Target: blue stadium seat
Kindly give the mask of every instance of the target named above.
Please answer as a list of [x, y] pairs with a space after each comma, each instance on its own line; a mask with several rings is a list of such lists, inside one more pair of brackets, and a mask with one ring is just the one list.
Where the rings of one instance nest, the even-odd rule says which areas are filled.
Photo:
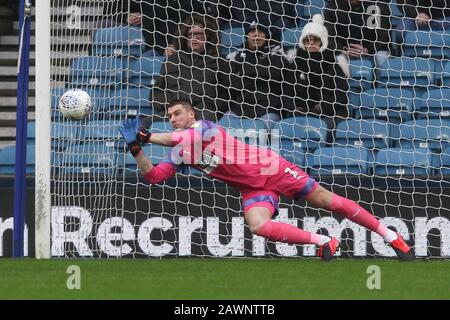
[[62, 116], [59, 111], [59, 102], [60, 98], [64, 93], [67, 89], [65, 88], [56, 88], [51, 90], [51, 109], [52, 119], [58, 120], [62, 120]]
[[148, 116], [152, 114], [152, 108], [150, 105], [149, 99], [151, 88], [141, 87], [139, 88], [133, 88], [123, 89], [120, 91], [118, 96], [115, 100], [115, 105], [116, 109], [126, 111], [124, 110], [128, 110], [127, 114], [135, 116], [139, 113], [141, 115]]
[[[143, 151], [146, 156], [151, 160], [152, 164], [156, 165], [160, 163], [162, 160], [167, 159], [170, 155], [172, 148], [160, 146], [155, 144], [149, 144], [143, 146]], [[135, 175], [138, 171], [137, 165], [135, 160], [131, 154], [127, 153], [125, 156], [125, 164], [124, 169], [126, 175]], [[193, 168], [185, 167], [180, 172], [187, 174], [202, 175], [202, 172]]]
[[162, 56], [152, 56], [150, 57], [144, 56], [139, 59], [135, 61], [131, 64], [130, 73], [130, 83], [137, 86], [144, 86], [151, 87], [154, 83], [157, 77], [160, 73], [162, 67], [166, 60], [166, 58]]
[[323, 9], [326, 5], [326, 0], [304, 0], [303, 2], [303, 9], [302, 16], [305, 17], [311, 17], [316, 14], [322, 14]]
[[281, 149], [288, 150], [292, 147], [300, 148], [305, 150], [312, 151], [321, 146], [325, 146], [327, 131], [328, 128], [326, 123], [317, 117], [306, 116], [304, 117], [293, 117], [284, 119], [272, 129], [272, 142], [276, 139], [280, 139]]
[[443, 60], [442, 63], [443, 64], [436, 63], [437, 67], [436, 67], [437, 72], [442, 71], [437, 69], [440, 69], [438, 68], [439, 66], [443, 66], [442, 75], [442, 84], [448, 87], [449, 82], [450, 84], [450, 61], [447, 61], [445, 64]]
[[36, 134], [36, 125], [35, 121], [28, 121], [27, 124], [27, 143], [33, 143], [35, 142]]
[[110, 57], [104, 57], [87, 56], [74, 59], [71, 65], [69, 81], [72, 86], [81, 86], [85, 87], [89, 86], [106, 85], [122, 85], [125, 81], [123, 64], [121, 59]]
[[79, 125], [75, 122], [51, 122], [51, 145], [52, 149], [60, 150], [64, 150], [68, 144], [72, 144], [76, 141], [80, 139], [79, 134]]
[[369, 174], [369, 168], [371, 167], [372, 159], [371, 155], [367, 149], [350, 147], [322, 147], [315, 150], [313, 157], [313, 166], [309, 172], [313, 175], [329, 175], [352, 174], [358, 175], [363, 174]]
[[59, 174], [75, 173], [78, 174], [87, 174], [97, 176], [115, 177], [118, 169], [118, 150], [108, 143], [101, 141], [89, 141], [84, 144], [72, 144], [68, 146], [60, 156], [61, 166], [57, 168]]
[[268, 142], [268, 133], [263, 120], [257, 119], [247, 119], [239, 117], [232, 115], [229, 116], [225, 115], [219, 120], [218, 125], [219, 125], [226, 129], [229, 134], [239, 140], [253, 145], [267, 146]]
[[153, 164], [156, 164], [160, 162], [165, 158], [168, 156], [170, 156], [171, 148], [157, 145], [155, 144], [147, 144], [142, 147], [144, 154], [150, 159]]
[[297, 17], [303, 17], [304, 15], [304, 9], [305, 5], [302, 0], [299, 0], [296, 5], [296, 11]]
[[450, 120], [445, 121], [445, 120], [436, 119], [426, 120], [422, 119], [422, 120], [411, 121], [401, 124], [398, 129], [399, 130], [397, 147], [406, 148], [427, 148], [436, 152], [440, 152], [449, 146], [450, 146]]
[[338, 145], [347, 146], [362, 147], [370, 149], [379, 149], [388, 148], [390, 145], [390, 124], [384, 121], [348, 119], [338, 123], [336, 130], [336, 136], [335, 143]]
[[86, 124], [88, 125], [81, 127], [81, 133], [83, 140], [89, 141], [90, 140], [107, 140], [112, 141], [122, 139], [118, 129], [121, 125], [121, 121], [109, 120], [99, 120], [97, 121], [91, 121]]
[[403, 14], [398, 5], [398, 1], [396, 0], [391, 0], [390, 3], [390, 7], [391, 15], [399, 17], [402, 17], [403, 15]]
[[380, 68], [380, 84], [389, 87], [413, 87], [426, 88], [435, 83], [435, 65], [432, 59], [404, 57], [390, 57]]
[[172, 126], [171, 126], [170, 122], [166, 121], [156, 121], [151, 124], [150, 131], [155, 133], [168, 132], [172, 132], [173, 130]]
[[348, 82], [350, 87], [354, 89], [362, 90], [366, 90], [372, 88], [374, 79], [374, 65], [372, 59], [349, 59], [350, 73], [350, 77]]
[[[164, 158], [170, 154], [171, 148], [160, 146], [156, 144], [148, 144], [141, 147], [144, 153], [150, 160], [155, 165], [162, 161]], [[128, 175], [132, 174], [136, 174], [138, 168], [136, 164], [136, 160], [128, 151], [125, 157], [125, 174]]]
[[92, 48], [93, 55], [112, 56], [110, 55], [118, 56], [131, 54], [131, 56], [138, 57], [142, 54], [142, 50], [144, 43], [144, 39], [140, 28], [124, 26], [116, 26], [114, 27], [97, 29], [94, 34]]
[[415, 148], [411, 149], [399, 148], [391, 148], [385, 149], [379, 151], [376, 157], [375, 166], [375, 174], [383, 176], [397, 176], [401, 175], [414, 176], [422, 176], [431, 175], [433, 172], [431, 164], [431, 153], [429, 149], [425, 148]]
[[412, 111], [414, 99], [413, 95], [410, 90], [398, 88], [380, 88], [378, 89], [370, 90], [366, 91], [361, 94], [361, 107], [355, 109], [355, 115], [357, 118], [372, 119], [381, 119], [386, 120], [389, 122], [395, 123], [407, 121], [412, 119], [413, 111]]
[[450, 147], [448, 147], [440, 154], [434, 154], [432, 160], [432, 164], [435, 169], [437, 173], [441, 173], [443, 175], [450, 175]]
[[225, 128], [244, 129], [265, 129], [265, 126], [263, 121], [259, 119], [251, 119], [243, 118], [236, 116], [232, 115], [228, 116], [224, 115], [219, 121], [218, 124]]
[[[16, 159], [15, 160], [16, 145], [8, 145], [1, 149], [0, 156], [0, 175], [4, 174], [6, 175], [10, 175], [15, 173], [15, 169]], [[34, 174], [35, 170], [35, 143], [27, 143], [26, 154], [26, 174]]]
[[450, 49], [447, 45], [450, 43], [449, 39], [450, 35], [445, 31], [424, 31], [420, 30], [413, 32], [407, 32], [403, 43], [404, 47], [404, 55], [411, 57], [440, 58], [449, 57]]
[[231, 52], [235, 51], [242, 47], [244, 42], [245, 32], [243, 27], [238, 26], [238, 27], [227, 28], [220, 31], [220, 54], [223, 56], [227, 56]]
[[287, 48], [291, 47], [295, 47], [298, 46], [302, 31], [303, 27], [299, 27], [297, 28], [288, 28], [283, 30], [282, 35], [282, 46]]
[[438, 88], [440, 89], [435, 89], [425, 92], [421, 99], [416, 99], [416, 110], [418, 119], [431, 119], [435, 118], [448, 119], [450, 120], [450, 88]]
[[280, 139], [276, 144], [271, 145], [270, 149], [289, 161], [304, 169], [304, 171], [309, 170], [308, 165], [312, 166], [312, 153], [306, 149], [302, 148], [302, 144], [291, 138], [284, 138], [286, 137]]

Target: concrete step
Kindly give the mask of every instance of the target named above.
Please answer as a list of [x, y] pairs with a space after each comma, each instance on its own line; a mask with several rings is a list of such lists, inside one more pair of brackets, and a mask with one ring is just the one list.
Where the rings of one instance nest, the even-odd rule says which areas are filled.
[[[0, 66], [17, 66], [18, 54], [18, 52], [10, 51], [0, 51]], [[30, 65], [35, 65], [35, 56], [34, 52], [30, 52]]]
[[[18, 32], [19, 28], [19, 21], [15, 21], [14, 23], [13, 21], [13, 30], [17, 32]], [[33, 31], [35, 30], [35, 23], [33, 20], [31, 23], [30, 29]]]
[[[17, 97], [1, 97], [0, 100], [0, 108], [5, 107], [10, 107], [15, 108], [17, 105]], [[29, 97], [28, 102], [28, 107], [30, 108], [34, 108], [35, 106], [35, 97]], [[0, 112], [2, 112], [1, 109]]]
[[[88, 45], [91, 41], [89, 35], [73, 35], [69, 36], [59, 36], [51, 37], [50, 41], [52, 45], [56, 46], [57, 45]], [[0, 36], [0, 46], [18, 46], [19, 41], [18, 36], [12, 35], [7, 35], [5, 36]], [[30, 36], [30, 43], [33, 47], [35, 44], [35, 36]]]
[[[18, 55], [18, 51], [0, 51], [0, 60], [13, 60], [17, 61]], [[30, 53], [30, 59], [35, 59], [35, 53], [36, 52], [32, 51]]]
[[[17, 90], [17, 81], [1, 82], [0, 80], [0, 90]], [[51, 83], [51, 88], [64, 88], [66, 83], [64, 82], [58, 82], [54, 81], [52, 82]], [[29, 82], [29, 89], [30, 89], [34, 90], [36, 86], [34, 81], [30, 81], [32, 82]]]
[[[12, 77], [17, 76], [17, 67], [15, 66], [0, 66], [0, 78], [3, 77]], [[64, 76], [68, 75], [70, 71], [70, 67], [68, 66], [63, 66], [59, 67], [55, 66], [51, 66], [51, 74], [53, 75]], [[31, 76], [35, 76], [35, 67], [31, 66], [29, 71], [29, 75]]]
[[[17, 74], [17, 66], [0, 66], [0, 76], [16, 76]], [[34, 76], [35, 74], [35, 67], [33, 66], [31, 66], [29, 70], [29, 74], [30, 76]]]
[[0, 127], [0, 138], [6, 138], [4, 137], [10, 138], [14, 138], [16, 135], [16, 130], [15, 126], [13, 127]]
[[[81, 9], [80, 15], [83, 17], [90, 16], [96, 16], [100, 17], [103, 16], [103, 6], [99, 4], [94, 1], [91, 2], [94, 5], [90, 6], [86, 6], [86, 4], [90, 2], [83, 1], [83, 6], [79, 9]], [[67, 3], [67, 6], [63, 7], [52, 7], [50, 12], [51, 16], [62, 16], [66, 17], [67, 15], [71, 14], [71, 9], [70, 11], [69, 6]], [[32, 10], [32, 14], [33, 16], [35, 11], [33, 6]]]
[[[0, 90], [17, 90], [17, 82], [16, 82], [10, 81], [12, 82], [0, 82]], [[29, 89], [35, 89], [35, 82], [29, 82]]]
[[0, 140], [0, 149], [7, 146], [12, 145], [16, 144], [15, 143], [15, 140], [8, 139], [6, 140]]
[[[16, 97], [17, 95], [17, 81], [0, 81], [0, 100], [1, 98], [2, 97]], [[51, 88], [64, 88], [66, 84], [65, 82], [60, 82], [52, 81], [51, 84]], [[35, 96], [35, 82], [33, 81], [29, 83], [29, 96], [31, 97]]]
[[[78, 50], [76, 51], [66, 51], [62, 52], [52, 51], [50, 54], [51, 59], [72, 59], [77, 58], [81, 56], [88, 56], [90, 51], [86, 50]], [[0, 65], [5, 65], [1, 62], [8, 63], [13, 63], [11, 62], [17, 63], [18, 53], [18, 51], [17, 51], [11, 50], [13, 51], [0, 51]], [[30, 61], [31, 59], [33, 65], [35, 58], [35, 51], [31, 51], [30, 54]]]
[[[99, 22], [94, 20], [81, 20], [80, 27], [77, 31], [80, 32], [87, 30], [93, 30], [97, 28]], [[52, 20], [51, 25], [52, 30], [68, 30], [67, 27], [67, 23], [64, 21], [53, 21]], [[20, 22], [17, 21], [13, 22], [13, 30], [18, 33], [19, 27], [19, 23]], [[33, 20], [30, 27], [31, 31], [35, 31], [35, 23]]]
[[[15, 128], [16, 126], [17, 119], [16, 118], [16, 112], [13, 112], [10, 111], [6, 112], [1, 112], [0, 115], [1, 116], [0, 123], [0, 129], [1, 127], [10, 128]], [[36, 118], [35, 117], [35, 112], [33, 111], [29, 111], [28, 114], [28, 120], [33, 122]], [[0, 139], [5, 136], [9, 136], [10, 130], [6, 130], [4, 133], [6, 134], [0, 137]]]

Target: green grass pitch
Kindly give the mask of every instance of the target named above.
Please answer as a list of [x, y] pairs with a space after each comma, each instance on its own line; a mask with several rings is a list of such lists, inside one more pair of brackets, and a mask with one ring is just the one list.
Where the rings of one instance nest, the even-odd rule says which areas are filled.
[[[0, 259], [0, 299], [155, 299], [170, 300], [185, 299], [189, 300], [268, 299], [280, 300], [315, 299], [450, 299], [450, 260], [417, 261], [405, 264], [396, 260], [384, 260], [338, 259], [327, 263], [314, 259], [126, 259], [109, 260], [63, 259], [40, 260], [28, 259], [18, 260], [10, 259]], [[381, 289], [368, 290], [367, 279], [372, 275], [367, 273], [367, 268], [371, 265], [378, 265], [381, 273]], [[67, 289], [67, 280], [72, 275], [67, 273], [67, 269], [71, 264], [80, 267], [81, 288], [72, 290]]]

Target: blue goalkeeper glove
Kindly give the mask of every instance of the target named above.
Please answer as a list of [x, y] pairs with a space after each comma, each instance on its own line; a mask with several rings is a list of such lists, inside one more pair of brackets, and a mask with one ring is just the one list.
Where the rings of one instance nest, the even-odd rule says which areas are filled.
[[138, 118], [132, 118], [123, 122], [122, 126], [118, 128], [121, 135], [122, 135], [127, 145], [130, 152], [133, 156], [134, 157], [142, 150], [140, 141], [138, 139], [137, 135], [139, 131], [139, 122]]
[[132, 118], [127, 120], [123, 122], [123, 125], [118, 128], [125, 141], [131, 153], [134, 157], [142, 150], [141, 145], [149, 142], [151, 134], [145, 128], [141, 126], [138, 115], [136, 118]]

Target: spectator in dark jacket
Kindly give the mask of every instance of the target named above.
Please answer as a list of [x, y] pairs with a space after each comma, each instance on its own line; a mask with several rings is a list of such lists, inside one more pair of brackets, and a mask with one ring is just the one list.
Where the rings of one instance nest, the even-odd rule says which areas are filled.
[[174, 52], [172, 43], [175, 39], [176, 31], [180, 23], [188, 16], [195, 14], [224, 19], [230, 15], [227, 5], [231, 0], [188, 1], [170, 0], [116, 0], [105, 2], [103, 12], [104, 15], [98, 27], [106, 27], [118, 25], [142, 26], [143, 35], [147, 46], [146, 50], [153, 49], [158, 55], [169, 55]]
[[175, 51], [162, 66], [160, 74], [157, 78], [153, 87], [151, 100], [156, 115], [164, 116], [166, 105], [175, 100], [187, 100], [196, 108], [201, 119], [216, 121], [220, 118], [224, 111], [228, 110], [228, 88], [229, 79], [228, 62], [219, 56], [218, 49], [218, 31], [216, 22], [203, 16], [194, 15], [185, 19], [181, 25], [180, 34], [175, 43]]
[[283, 67], [283, 55], [280, 47], [269, 45], [270, 34], [269, 30], [262, 25], [255, 22], [250, 23], [252, 24], [247, 23], [245, 29], [245, 38], [244, 47], [237, 51], [230, 53], [227, 57], [231, 62], [232, 75], [231, 86], [231, 94], [230, 111], [236, 115], [251, 118], [261, 118], [266, 121], [268, 129], [281, 119], [282, 106], [283, 108], [281, 84], [283, 79], [282, 73]]
[[338, 121], [348, 116], [348, 102], [347, 93], [349, 89], [347, 79], [349, 72], [348, 62], [345, 54], [342, 54], [335, 58], [334, 52], [328, 48], [328, 33], [324, 25], [323, 17], [318, 14], [313, 17], [313, 21], [307, 24], [303, 29], [299, 43], [299, 47], [290, 50], [286, 52], [286, 57], [290, 64], [290, 71], [287, 77], [287, 82], [291, 84], [294, 91], [291, 95], [294, 99], [295, 108], [294, 113], [306, 114], [311, 113], [319, 116], [327, 122], [329, 128], [333, 129]]
[[390, 14], [390, 9], [388, 3], [378, 0], [329, 0], [324, 10], [325, 25], [328, 31], [330, 40], [330, 49], [335, 49], [343, 51], [347, 53], [350, 59], [366, 57], [370, 56], [375, 57], [375, 66], [379, 67], [387, 60], [390, 50], [389, 45], [391, 41], [389, 31], [391, 29]]
[[425, 29], [437, 30], [450, 29], [450, 0], [397, 0], [400, 9], [403, 9], [405, 17], [403, 20], [403, 24], [399, 28], [408, 31], [414, 31], [420, 29]]
[[291, 28], [296, 26], [297, 20], [296, 6], [299, 0], [231, 0], [231, 13], [232, 23], [239, 25], [252, 21], [256, 21], [258, 24], [270, 29], [271, 35], [271, 40], [280, 41], [283, 28]]

